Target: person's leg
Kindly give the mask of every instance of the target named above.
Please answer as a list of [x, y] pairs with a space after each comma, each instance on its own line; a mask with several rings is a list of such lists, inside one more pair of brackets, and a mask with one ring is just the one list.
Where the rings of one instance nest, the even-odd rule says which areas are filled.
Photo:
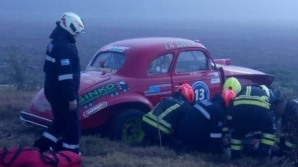
[[276, 139], [275, 131], [274, 122], [271, 111], [264, 109], [261, 111], [260, 112], [260, 118], [262, 119], [260, 122], [261, 136], [261, 140], [258, 151], [259, 157], [262, 158], [268, 156], [271, 148], [275, 143]]
[[245, 137], [246, 132], [247, 134], [248, 129], [249, 115], [249, 110], [247, 110], [248, 106], [249, 105], [240, 105], [235, 107], [235, 111], [233, 115], [232, 123], [234, 126], [234, 130], [231, 135], [231, 160], [239, 159], [241, 156], [243, 149], [243, 140]]
[[67, 150], [72, 151], [79, 154], [80, 152], [79, 146], [80, 142], [81, 130], [81, 126], [78, 106], [76, 110], [70, 111], [69, 112], [68, 105], [67, 104], [67, 109], [66, 107], [64, 112], [63, 110], [63, 123], [64, 123], [62, 131], [63, 131], [62, 145], [61, 149], [63, 150]]
[[63, 124], [63, 120], [61, 116], [61, 111], [59, 103], [57, 103], [57, 100], [51, 100], [50, 98], [51, 109], [52, 107], [53, 120], [51, 125], [44, 131], [42, 135], [39, 139], [35, 140], [33, 145], [34, 147], [38, 147], [42, 153], [43, 152], [49, 150], [50, 147], [55, 147], [59, 139], [59, 137], [61, 134], [63, 127], [62, 129]]

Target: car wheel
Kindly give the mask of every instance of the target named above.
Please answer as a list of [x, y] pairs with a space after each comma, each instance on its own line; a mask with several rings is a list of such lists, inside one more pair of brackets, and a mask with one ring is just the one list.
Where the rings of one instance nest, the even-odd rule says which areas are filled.
[[110, 139], [115, 140], [122, 140], [129, 144], [134, 144], [142, 142], [144, 138], [144, 133], [142, 129], [142, 118], [144, 114], [144, 113], [139, 110], [135, 109], [127, 109], [129, 110], [124, 110], [115, 116], [111, 124], [110, 131]]

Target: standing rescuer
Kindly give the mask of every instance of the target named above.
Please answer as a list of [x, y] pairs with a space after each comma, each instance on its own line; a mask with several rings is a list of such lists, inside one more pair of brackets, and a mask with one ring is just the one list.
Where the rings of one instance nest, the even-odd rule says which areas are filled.
[[153, 110], [143, 116], [143, 129], [148, 139], [154, 142], [159, 142], [157, 141], [162, 140], [164, 145], [165, 144], [169, 145], [173, 144], [175, 134], [179, 123], [181, 119], [182, 119], [186, 112], [189, 112], [192, 108], [191, 104], [194, 100], [194, 92], [192, 88], [189, 84], [182, 84], [177, 90], [177, 92], [172, 96], [163, 100], [155, 106]]
[[[80, 33], [84, 33], [84, 22], [77, 14], [70, 12], [66, 12], [61, 16], [60, 20], [56, 23], [56, 27], [50, 35], [51, 42], [47, 45], [46, 56], [44, 66], [45, 78], [44, 93], [51, 106], [53, 115], [53, 120], [52, 124], [42, 135], [39, 139], [34, 142], [34, 146], [39, 148], [42, 152], [46, 151], [51, 147], [58, 150], [69, 150], [79, 154], [79, 141], [81, 128], [80, 124], [78, 106], [78, 92], [80, 84], [80, 62], [76, 45], [76, 40]], [[57, 144], [62, 134], [61, 145]]]

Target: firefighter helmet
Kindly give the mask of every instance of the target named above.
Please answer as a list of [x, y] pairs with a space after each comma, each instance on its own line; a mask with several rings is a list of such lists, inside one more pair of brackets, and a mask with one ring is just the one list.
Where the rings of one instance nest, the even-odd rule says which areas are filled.
[[230, 103], [236, 96], [236, 94], [234, 93], [235, 92], [229, 89], [225, 90], [222, 91], [222, 96], [225, 101], [226, 107], [229, 107]]
[[182, 84], [177, 90], [177, 92], [181, 92], [181, 93], [188, 101], [188, 102], [192, 103], [194, 100], [194, 92], [192, 88], [189, 84]]
[[85, 26], [83, 21], [80, 16], [72, 12], [66, 12], [64, 13], [63, 13], [60, 19], [60, 26], [72, 35], [77, 35], [85, 32]]
[[227, 79], [224, 84], [223, 89], [224, 90], [233, 90], [235, 94], [238, 94], [241, 90], [241, 85], [237, 78], [233, 77], [231, 77]]

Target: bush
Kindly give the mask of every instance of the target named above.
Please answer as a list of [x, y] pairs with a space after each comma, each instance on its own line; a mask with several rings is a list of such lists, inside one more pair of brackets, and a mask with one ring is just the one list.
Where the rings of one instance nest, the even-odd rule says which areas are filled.
[[28, 55], [22, 54], [19, 49], [15, 48], [9, 48], [8, 53], [9, 58], [8, 60], [8, 64], [10, 69], [9, 72], [9, 76], [11, 81], [14, 86], [16, 86], [17, 90], [26, 90], [30, 89], [30, 90], [39, 88], [38, 87], [38, 82], [28, 75], [28, 71], [30, 67], [30, 63], [32, 56]]

